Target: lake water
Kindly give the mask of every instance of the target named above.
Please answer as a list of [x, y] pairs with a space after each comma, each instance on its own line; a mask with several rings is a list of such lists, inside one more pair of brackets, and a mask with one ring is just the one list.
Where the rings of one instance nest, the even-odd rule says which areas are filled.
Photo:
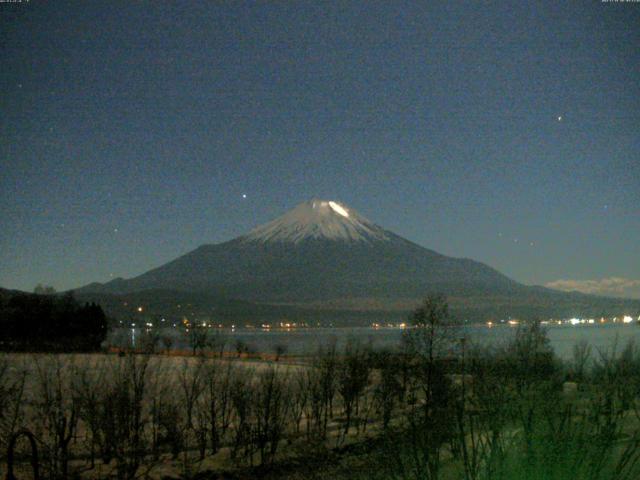
[[[375, 348], [397, 348], [400, 344], [404, 330], [399, 328], [385, 328], [355, 327], [353, 328], [315, 328], [265, 331], [257, 330], [210, 330], [213, 337], [217, 337], [226, 344], [226, 351], [235, 351], [237, 342], [241, 341], [254, 352], [274, 353], [278, 347], [283, 347], [287, 355], [301, 355], [315, 352], [321, 346], [325, 346], [336, 342], [339, 349], [349, 338], [371, 345]], [[634, 322], [629, 324], [611, 323], [604, 324], [558, 325], [545, 326], [552, 346], [559, 357], [566, 359], [571, 358], [573, 346], [578, 342], [585, 341], [591, 345], [595, 354], [597, 349], [622, 349], [631, 339], [640, 345], [640, 325]], [[509, 340], [515, 334], [517, 327], [501, 324], [491, 327], [484, 325], [469, 325], [461, 328], [472, 342], [487, 345], [498, 345]], [[109, 342], [114, 345], [131, 345], [132, 341], [140, 346], [140, 330], [120, 329], [112, 334]], [[188, 349], [189, 342], [185, 334], [175, 329], [166, 329], [160, 334], [172, 336], [174, 349]]]

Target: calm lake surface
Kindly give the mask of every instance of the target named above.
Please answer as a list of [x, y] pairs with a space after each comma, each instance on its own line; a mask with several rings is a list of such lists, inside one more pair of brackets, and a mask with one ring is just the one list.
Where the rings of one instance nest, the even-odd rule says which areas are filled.
[[[404, 330], [399, 328], [386, 328], [354, 327], [352, 328], [315, 328], [265, 331], [259, 330], [210, 330], [212, 337], [224, 342], [226, 351], [235, 351], [235, 345], [240, 341], [247, 345], [253, 352], [272, 353], [282, 346], [288, 355], [299, 355], [313, 353], [321, 346], [331, 345], [335, 341], [339, 349], [350, 338], [377, 348], [397, 348], [400, 344]], [[598, 349], [622, 349], [631, 339], [640, 345], [640, 324], [634, 322], [629, 324], [611, 323], [604, 324], [558, 325], [545, 326], [552, 345], [558, 356], [566, 359], [571, 358], [573, 346], [578, 342], [586, 340], [592, 347], [595, 354]], [[487, 345], [499, 345], [511, 339], [518, 328], [514, 326], [499, 324], [492, 327], [484, 325], [470, 325], [461, 327], [460, 335], [464, 332], [472, 342]], [[141, 332], [137, 329], [120, 329], [113, 332], [109, 342], [114, 345], [124, 346], [133, 343], [140, 347]], [[162, 336], [171, 336], [173, 340], [173, 349], [189, 349], [188, 337], [177, 329], [166, 329], [161, 332]], [[163, 348], [161, 341], [158, 348]]]

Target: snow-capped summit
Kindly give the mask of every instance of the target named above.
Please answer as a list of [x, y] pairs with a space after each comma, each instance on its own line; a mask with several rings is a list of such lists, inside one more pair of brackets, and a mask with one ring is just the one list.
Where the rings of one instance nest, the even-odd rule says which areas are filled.
[[389, 236], [385, 230], [371, 222], [347, 206], [336, 201], [313, 199], [297, 206], [280, 217], [266, 224], [257, 227], [244, 237], [246, 241], [275, 242], [287, 242], [298, 243], [303, 240], [310, 239], [325, 239], [351, 241], [359, 241], [388, 240]]

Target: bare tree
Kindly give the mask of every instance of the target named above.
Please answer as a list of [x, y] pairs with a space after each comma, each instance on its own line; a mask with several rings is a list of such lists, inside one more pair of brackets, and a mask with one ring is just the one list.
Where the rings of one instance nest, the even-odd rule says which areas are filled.
[[204, 389], [201, 408], [205, 415], [208, 425], [210, 445], [210, 450], [212, 455], [218, 452], [222, 441], [230, 425], [232, 408], [231, 399], [231, 388], [236, 373], [236, 369], [231, 362], [222, 363], [218, 361], [210, 361], [205, 364], [204, 381]]
[[375, 406], [382, 420], [383, 430], [387, 430], [393, 415], [395, 406], [399, 403], [402, 398], [403, 388], [400, 374], [401, 370], [396, 362], [401, 356], [394, 356], [389, 352], [384, 351], [377, 354], [377, 371], [379, 375], [378, 381], [375, 383], [374, 394]]
[[165, 351], [165, 353], [169, 353], [174, 343], [174, 341], [173, 337], [169, 334], [164, 334], [161, 338], [162, 343]]
[[253, 397], [254, 407], [253, 432], [253, 439], [260, 457], [260, 461], [262, 465], [272, 462], [285, 431], [290, 403], [286, 374], [280, 372], [272, 366], [260, 373]]
[[93, 368], [89, 368], [77, 365], [75, 366], [76, 372], [73, 378], [73, 385], [74, 395], [77, 399], [79, 403], [79, 418], [84, 427], [90, 458], [90, 469], [95, 468], [96, 450], [102, 442], [101, 441], [103, 431], [101, 421], [100, 402], [104, 395], [105, 374], [107, 370], [106, 359], [102, 358]]
[[[204, 371], [204, 358], [199, 358], [194, 362], [184, 359], [181, 367], [178, 373], [178, 381], [180, 393], [180, 404], [184, 412], [183, 453], [183, 466], [185, 477], [191, 474], [189, 467], [190, 463], [189, 452], [191, 445], [191, 439], [197, 440], [201, 438], [199, 434], [199, 428], [201, 424], [197, 420], [198, 411], [196, 408], [203, 393], [205, 387], [203, 375]], [[200, 451], [201, 452], [200, 459], [204, 458], [204, 451], [203, 442], [200, 441], [201, 446]]]
[[206, 327], [194, 324], [191, 327], [188, 332], [188, 339], [191, 350], [193, 355], [200, 353], [202, 353], [204, 349], [207, 345], [207, 329]]
[[241, 339], [237, 339], [235, 343], [235, 348], [237, 355], [238, 359], [239, 358], [244, 354], [248, 353], [249, 348], [247, 344], [242, 340]]
[[135, 478], [145, 454], [144, 449], [145, 443], [144, 430], [147, 419], [145, 415], [145, 401], [147, 372], [149, 367], [149, 357], [130, 354], [124, 357], [116, 359], [107, 381], [107, 385], [100, 400], [100, 410], [102, 434], [104, 438], [104, 456], [107, 463], [114, 457], [116, 461], [116, 472], [118, 480], [129, 480]]
[[252, 410], [254, 405], [253, 401], [254, 391], [253, 386], [248, 379], [252, 376], [251, 371], [246, 374], [241, 376], [235, 376], [230, 389], [233, 412], [232, 429], [233, 427], [233, 437], [231, 449], [231, 459], [237, 461], [243, 458], [253, 463], [253, 450], [251, 418], [253, 414]]
[[207, 348], [213, 352], [217, 352], [220, 358], [224, 357], [224, 353], [228, 338], [218, 330], [216, 329], [212, 332], [210, 331], [207, 336]]
[[140, 337], [138, 343], [140, 351], [147, 354], [153, 354], [157, 351], [160, 341], [160, 334], [158, 329], [148, 328], [150, 329], [142, 329], [140, 333]]
[[157, 418], [158, 428], [160, 431], [158, 441], [158, 445], [168, 445], [173, 459], [176, 460], [184, 449], [184, 428], [183, 430], [184, 421], [182, 409], [177, 399], [170, 395], [160, 399], [157, 405]]
[[351, 425], [353, 415], [358, 413], [360, 396], [362, 395], [369, 382], [370, 370], [370, 364], [367, 351], [362, 348], [362, 346], [350, 339], [347, 342], [343, 357], [337, 366], [338, 378], [337, 382], [338, 384], [337, 389], [342, 399], [345, 417], [343, 439], [349, 432]]
[[73, 367], [66, 371], [65, 370], [72, 365], [63, 365], [60, 356], [47, 356], [43, 359], [38, 356], [33, 356], [37, 374], [38, 388], [34, 403], [37, 429], [37, 435], [43, 448], [41, 457], [45, 462], [46, 470], [51, 477], [64, 479], [68, 478], [69, 446], [77, 429], [80, 401], [74, 394], [74, 391], [68, 372], [73, 372]]
[[26, 369], [21, 367], [13, 368], [13, 362], [9, 361], [7, 354], [0, 354], [0, 448], [5, 451], [10, 439], [18, 429], [24, 417], [23, 403], [25, 390], [25, 385], [27, 373]]
[[283, 344], [279, 344], [274, 347], [275, 354], [275, 361], [278, 362], [283, 355], [288, 351], [287, 346]]
[[[401, 445], [410, 452], [399, 452], [391, 458], [398, 469], [402, 471], [412, 471], [417, 476], [430, 480], [439, 479], [443, 448], [453, 435], [453, 421], [451, 383], [446, 374], [447, 356], [452, 347], [455, 334], [445, 298], [439, 295], [429, 295], [412, 314], [410, 320], [413, 328], [407, 331], [403, 337], [411, 366], [411, 380], [413, 384], [408, 401], [413, 406], [407, 410], [403, 420], [403, 426], [406, 441]], [[391, 448], [398, 448], [397, 444]]]
[[310, 389], [308, 382], [309, 378], [305, 371], [301, 372], [296, 372], [290, 380], [290, 393], [291, 401], [290, 412], [291, 420], [294, 424], [295, 434], [300, 434], [300, 424], [309, 401]]
[[306, 432], [308, 441], [316, 442], [326, 439], [329, 419], [333, 417], [333, 403], [336, 395], [337, 381], [336, 376], [338, 363], [335, 342], [325, 348], [320, 348], [314, 359], [310, 368], [306, 372], [306, 383], [308, 390], [308, 398], [305, 415], [307, 426]]

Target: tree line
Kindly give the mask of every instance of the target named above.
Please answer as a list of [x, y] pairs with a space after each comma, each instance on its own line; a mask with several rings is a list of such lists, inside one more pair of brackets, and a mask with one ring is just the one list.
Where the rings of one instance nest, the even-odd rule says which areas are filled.
[[94, 351], [99, 349], [107, 334], [107, 319], [101, 307], [95, 303], [81, 304], [69, 293], [63, 295], [43, 294], [32, 294], [21, 292], [0, 296], [0, 349], [8, 351]]

